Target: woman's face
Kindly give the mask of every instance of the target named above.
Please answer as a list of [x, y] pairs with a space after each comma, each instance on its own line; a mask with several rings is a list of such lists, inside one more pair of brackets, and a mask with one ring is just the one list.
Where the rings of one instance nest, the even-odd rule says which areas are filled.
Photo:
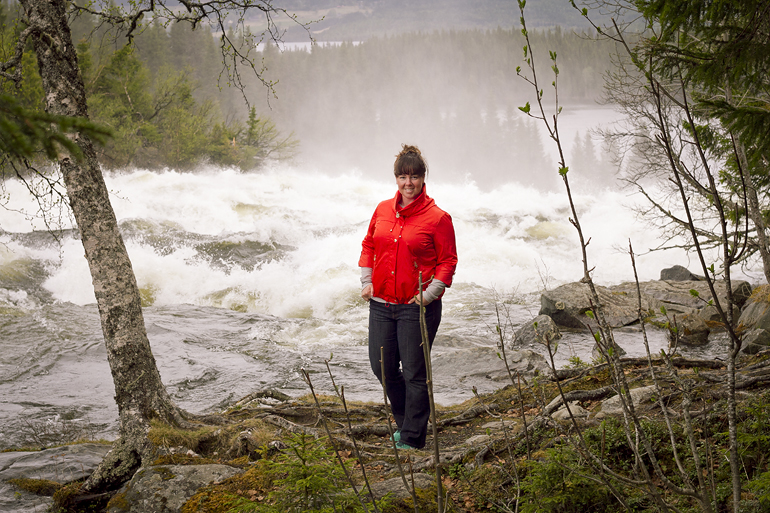
[[419, 196], [422, 191], [424, 182], [424, 178], [417, 175], [411, 175], [403, 174], [396, 177], [398, 188], [402, 197], [404, 205], [407, 205]]

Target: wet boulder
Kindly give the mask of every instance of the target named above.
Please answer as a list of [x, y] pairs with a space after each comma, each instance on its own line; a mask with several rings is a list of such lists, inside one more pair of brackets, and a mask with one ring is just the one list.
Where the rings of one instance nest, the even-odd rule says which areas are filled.
[[770, 285], [764, 285], [756, 288], [747, 302], [739, 318], [737, 330], [739, 334], [742, 334], [742, 346], [741, 351], [748, 354], [755, 354], [760, 351], [770, 347]]
[[708, 343], [708, 338], [710, 329], [705, 321], [698, 314], [685, 314], [677, 319], [677, 327], [679, 331], [679, 343], [688, 346], [702, 346]]
[[738, 320], [738, 329], [741, 331], [750, 331], [756, 329], [761, 329], [770, 331], [770, 285], [765, 285], [758, 288], [746, 303]]
[[671, 267], [661, 270], [660, 275], [660, 280], [669, 281], [699, 281], [705, 279], [702, 277], [694, 274], [684, 267], [680, 265], [675, 265]]
[[[594, 361], [604, 361], [605, 359], [602, 350], [600, 350], [598, 343], [595, 343], [592, 349], [592, 357]], [[614, 346], [613, 355], [619, 357], [619, 358], [624, 356], [628, 353], [622, 347], [615, 343]]]
[[[587, 284], [576, 282], [563, 285], [541, 295], [541, 308], [538, 315], [547, 315], [559, 326], [563, 327], [583, 329], [597, 324], [586, 312], [593, 309], [590, 289]], [[606, 319], [611, 327], [621, 327], [638, 321], [638, 309], [636, 297], [626, 291], [615, 291], [607, 287], [595, 286]]]
[[556, 323], [547, 315], [538, 315], [536, 318], [524, 324], [515, 334], [515, 344], [524, 346], [536, 343], [546, 345], [546, 338], [550, 341], [559, 340], [562, 336]]
[[754, 329], [745, 334], [742, 339], [741, 353], [750, 354], [755, 354], [763, 350], [770, 348], [770, 332], [764, 329]]

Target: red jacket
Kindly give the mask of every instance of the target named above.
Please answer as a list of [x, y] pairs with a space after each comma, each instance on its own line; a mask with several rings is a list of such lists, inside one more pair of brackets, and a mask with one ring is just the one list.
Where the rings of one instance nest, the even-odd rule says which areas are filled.
[[434, 277], [450, 287], [457, 263], [457, 256], [454, 229], [450, 215], [436, 206], [434, 200], [428, 197], [425, 186], [422, 193], [411, 203], [404, 208], [400, 208], [401, 195], [398, 191], [394, 198], [380, 203], [373, 214], [366, 236], [363, 241], [359, 267], [372, 267], [373, 296], [391, 303], [406, 304], [418, 293], [419, 274], [422, 270], [423, 291]]

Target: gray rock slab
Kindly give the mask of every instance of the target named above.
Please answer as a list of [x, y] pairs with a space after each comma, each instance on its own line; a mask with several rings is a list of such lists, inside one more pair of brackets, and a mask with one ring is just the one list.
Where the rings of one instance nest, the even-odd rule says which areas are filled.
[[557, 411], [552, 414], [552, 418], [559, 420], [570, 420], [570, 411], [576, 419], [584, 419], [588, 417], [590, 412], [584, 408], [579, 405], [576, 401], [569, 403], [569, 412], [566, 406], [562, 405]]
[[[469, 384], [478, 379], [497, 381], [509, 381], [509, 377], [504, 363], [498, 355], [499, 351], [493, 347], [475, 347], [461, 350], [435, 356], [432, 360], [433, 373], [438, 382], [443, 375], [453, 376], [453, 380]], [[552, 373], [544, 357], [528, 349], [511, 351], [507, 350], [506, 355], [511, 371], [515, 374], [517, 370], [528, 377], [538, 373]]]
[[10, 452], [0, 453], [0, 511], [7, 513], [25, 513], [37, 511], [46, 511], [52, 503], [52, 498], [27, 493], [6, 481], [19, 478], [44, 479], [66, 484], [89, 476], [110, 449], [111, 445], [90, 443], [72, 445], [32, 452]]
[[[621, 400], [619, 395], [616, 395], [603, 401], [600, 412], [597, 413], [596, 417], [599, 418], [610, 415], [618, 415], [622, 414], [622, 409]], [[649, 386], [636, 388], [630, 391], [631, 398], [634, 405], [638, 406], [645, 402], [649, 401], [655, 393], [655, 388], [654, 384]]]
[[[558, 419], [568, 418], [568, 413], [562, 401], [562, 397], [559, 394], [548, 403], [544, 409], [545, 412], [554, 411], [551, 415]], [[569, 405], [573, 415], [578, 416], [579, 411], [583, 416], [588, 417], [589, 412], [580, 406], [577, 401], [570, 401]], [[557, 417], [555, 413], [563, 410], [563, 414]], [[558, 408], [555, 407], [559, 404]]]
[[111, 445], [90, 443], [65, 446], [33, 452], [18, 452], [0, 453], [0, 481], [5, 481], [16, 478], [45, 479], [64, 484], [69, 483], [89, 476], [111, 448]]
[[[396, 477], [383, 481], [371, 483], [372, 492], [376, 499], [379, 499], [390, 493], [393, 498], [405, 499], [412, 496], [408, 490], [404, 487], [402, 477]], [[426, 474], [417, 473], [414, 476], [414, 485], [416, 489], [426, 489], [436, 484], [434, 478]], [[407, 477], [408, 482], [411, 479]]]
[[496, 420], [498, 421], [488, 422], [481, 426], [484, 431], [488, 429], [494, 431], [503, 429], [503, 423], [507, 430], [516, 429], [518, 425], [517, 421], [513, 420]]
[[140, 469], [129, 482], [117, 493], [124, 494], [125, 501], [114, 501], [128, 505], [128, 510], [120, 506], [114, 505], [107, 509], [107, 513], [178, 513], [187, 500], [191, 497], [201, 488], [210, 484], [218, 483], [228, 478], [243, 472], [243, 470], [226, 465], [209, 464], [207, 465], [166, 465], [154, 466]]
[[48, 511], [48, 509], [52, 503], [52, 498], [48, 497], [39, 496], [23, 491], [7, 482], [0, 481], [0, 510], [4, 513], [19, 513], [42, 512]]
[[485, 444], [491, 440], [491, 436], [484, 434], [478, 434], [472, 436], [464, 441], [463, 443], [470, 446], [481, 445]]

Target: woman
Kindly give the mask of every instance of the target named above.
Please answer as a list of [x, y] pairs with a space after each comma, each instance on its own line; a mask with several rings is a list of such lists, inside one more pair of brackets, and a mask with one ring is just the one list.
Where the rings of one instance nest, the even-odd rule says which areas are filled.
[[450, 215], [437, 207], [426, 191], [425, 180], [428, 166], [417, 147], [404, 145], [393, 166], [398, 190], [394, 198], [382, 202], [377, 206], [362, 244], [362, 251], [359, 263], [362, 273], [362, 296], [370, 304], [369, 333], [369, 356], [373, 372], [382, 383], [382, 368], [393, 415], [399, 429], [394, 435], [398, 449], [424, 448], [430, 411], [419, 317], [420, 300], [419, 279], [421, 271], [423, 283], [422, 304], [424, 308], [429, 340], [432, 346], [441, 318], [441, 298], [445, 288], [450, 286], [457, 262], [454, 228]]

